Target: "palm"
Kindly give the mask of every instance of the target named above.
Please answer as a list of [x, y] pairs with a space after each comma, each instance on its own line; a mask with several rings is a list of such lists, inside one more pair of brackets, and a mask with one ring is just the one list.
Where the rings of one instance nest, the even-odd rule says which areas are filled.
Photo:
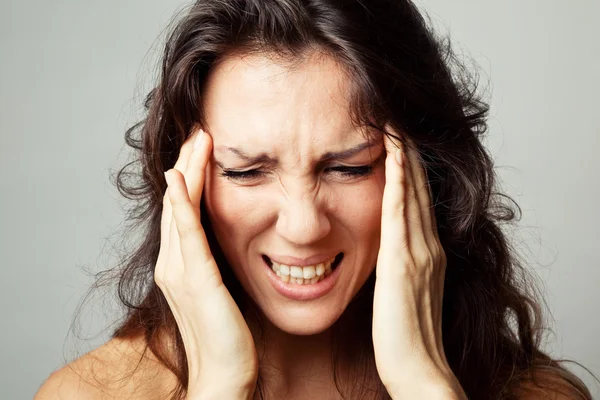
[[176, 166], [166, 174], [169, 187], [164, 199], [161, 226], [161, 246], [155, 270], [155, 280], [165, 296], [175, 319], [184, 344], [188, 363], [189, 385], [202, 388], [220, 382], [236, 385], [249, 386], [257, 379], [257, 358], [252, 335], [239, 309], [223, 282], [217, 265], [208, 245], [200, 219], [199, 207], [205, 172], [212, 144], [209, 136], [204, 133], [204, 141], [197, 151], [192, 151], [191, 138], [183, 145]]

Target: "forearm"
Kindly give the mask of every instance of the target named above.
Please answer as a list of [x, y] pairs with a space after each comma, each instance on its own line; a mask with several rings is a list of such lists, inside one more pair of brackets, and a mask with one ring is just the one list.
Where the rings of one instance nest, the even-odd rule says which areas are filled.
[[223, 399], [230, 400], [253, 400], [256, 386], [255, 381], [248, 383], [243, 383], [239, 381], [234, 381], [228, 378], [221, 377], [208, 380], [190, 382], [185, 400], [219, 400]]
[[252, 400], [254, 396], [254, 387], [245, 386], [247, 387], [239, 386], [240, 385], [235, 386], [213, 385], [214, 386], [209, 386], [199, 389], [193, 389], [189, 390], [184, 400], [224, 400], [222, 399], [231, 400]]

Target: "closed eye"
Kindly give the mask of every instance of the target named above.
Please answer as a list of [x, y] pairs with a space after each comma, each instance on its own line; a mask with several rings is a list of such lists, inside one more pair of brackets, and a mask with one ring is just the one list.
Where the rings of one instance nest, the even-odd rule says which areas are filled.
[[264, 173], [262, 171], [256, 169], [252, 170], [245, 171], [227, 170], [223, 170], [221, 176], [234, 180], [249, 180], [260, 176]]
[[353, 167], [343, 166], [339, 166], [327, 168], [326, 167], [325, 172], [330, 171], [339, 175], [343, 177], [353, 177], [364, 176], [368, 175], [372, 173], [373, 165], [365, 165], [363, 166]]
[[[326, 168], [323, 170], [327, 173], [333, 174], [345, 178], [350, 178], [364, 176], [371, 174], [373, 169], [373, 164], [353, 167], [347, 166], [338, 166]], [[266, 172], [256, 169], [244, 171], [230, 170], [225, 169], [221, 172], [221, 176], [228, 178], [226, 179], [241, 181], [256, 179], [266, 174]]]

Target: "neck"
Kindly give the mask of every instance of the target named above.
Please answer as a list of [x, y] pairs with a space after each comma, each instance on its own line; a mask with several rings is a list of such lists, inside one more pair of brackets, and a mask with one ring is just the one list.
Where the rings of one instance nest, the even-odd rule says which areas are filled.
[[252, 332], [259, 358], [259, 375], [268, 398], [332, 398], [337, 391], [335, 387], [333, 372], [332, 347], [332, 328], [315, 335], [293, 335], [283, 331], [272, 324], [265, 315], [260, 314], [260, 327], [258, 321], [247, 318], [248, 324]]
[[[274, 326], [252, 301], [244, 302], [244, 315], [254, 338], [259, 360], [259, 374], [261, 387], [264, 391], [265, 398], [313, 398], [342, 399], [337, 388], [338, 384], [346, 398], [375, 398], [385, 391], [378, 377], [372, 347], [368, 344], [371, 340], [371, 325], [369, 319], [372, 314], [372, 299], [375, 279], [373, 275], [364, 285], [334, 326], [319, 334], [307, 336], [292, 335]], [[334, 350], [336, 366], [334, 381]]]

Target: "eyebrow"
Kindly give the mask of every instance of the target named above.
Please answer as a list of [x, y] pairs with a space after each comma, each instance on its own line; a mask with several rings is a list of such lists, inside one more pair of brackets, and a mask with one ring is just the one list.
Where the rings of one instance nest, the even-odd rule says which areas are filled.
[[[325, 152], [318, 162], [318, 164], [333, 160], [341, 160], [349, 158], [359, 153], [368, 148], [375, 146], [378, 143], [374, 141], [367, 141], [352, 147], [352, 148], [337, 152]], [[219, 146], [235, 154], [245, 161], [251, 164], [263, 163], [272, 165], [277, 164], [277, 160], [264, 153], [254, 156], [249, 155], [237, 148], [225, 146]], [[215, 160], [219, 166], [223, 168], [223, 165], [219, 162]]]

